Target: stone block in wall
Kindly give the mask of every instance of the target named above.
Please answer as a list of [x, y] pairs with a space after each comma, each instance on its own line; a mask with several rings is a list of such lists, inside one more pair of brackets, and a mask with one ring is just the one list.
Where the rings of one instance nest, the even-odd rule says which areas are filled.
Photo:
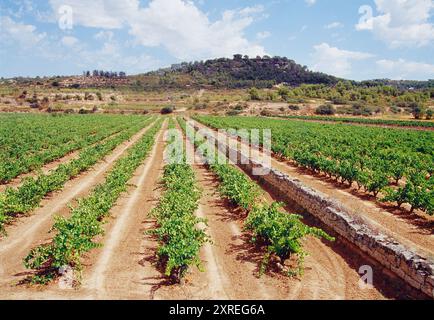
[[404, 279], [405, 281], [406, 282], [413, 287], [419, 290], [421, 290], [422, 286], [422, 284], [408, 275], [406, 274]]

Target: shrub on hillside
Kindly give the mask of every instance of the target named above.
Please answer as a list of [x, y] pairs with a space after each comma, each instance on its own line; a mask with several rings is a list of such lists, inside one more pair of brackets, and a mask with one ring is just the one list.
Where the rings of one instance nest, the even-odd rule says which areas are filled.
[[230, 110], [226, 112], [226, 115], [229, 116], [236, 116], [240, 115], [241, 111], [237, 110]]
[[165, 107], [163, 108], [162, 108], [160, 112], [162, 115], [169, 114], [173, 113], [174, 112], [174, 108], [172, 107]]
[[250, 99], [251, 100], [257, 101], [261, 100], [260, 93], [258, 89], [253, 87], [253, 88], [250, 89], [248, 93], [249, 93]]
[[411, 103], [410, 108], [411, 106], [412, 113], [415, 119], [422, 119], [425, 115], [427, 111], [426, 106], [425, 108], [422, 104], [416, 103]]
[[260, 115], [264, 117], [270, 117], [274, 115], [268, 110], [265, 110], [265, 109], [261, 111]]
[[91, 94], [86, 92], [85, 95], [85, 96], [84, 100], [88, 101], [92, 101], [94, 100], [94, 96]]
[[352, 115], [357, 116], [370, 116], [374, 112], [374, 108], [371, 107], [361, 103], [354, 103], [352, 106]]
[[91, 110], [87, 110], [87, 109], [82, 108], [79, 110], [79, 114], [89, 114], [93, 112]]
[[289, 110], [295, 111], [299, 111], [300, 109], [300, 107], [296, 105], [290, 105], [288, 106]]
[[397, 114], [401, 113], [402, 111], [402, 109], [394, 105], [390, 107], [390, 109], [392, 113]]
[[333, 105], [329, 104], [325, 104], [318, 107], [315, 112], [318, 115], [334, 115], [336, 112], [336, 110]]
[[333, 104], [338, 105], [343, 105], [347, 104], [347, 102], [344, 98], [340, 97], [336, 97], [332, 99]]
[[305, 99], [301, 98], [286, 98], [285, 101], [291, 104], [300, 104], [308, 102]]

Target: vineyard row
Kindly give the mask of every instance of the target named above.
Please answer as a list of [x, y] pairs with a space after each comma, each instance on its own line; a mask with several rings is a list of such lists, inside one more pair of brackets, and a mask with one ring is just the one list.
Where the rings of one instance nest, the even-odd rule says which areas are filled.
[[24, 260], [25, 268], [32, 269], [36, 272], [31, 281], [37, 283], [46, 283], [59, 276], [59, 269], [69, 266], [78, 272], [82, 269], [81, 259], [84, 253], [101, 245], [95, 241], [95, 237], [104, 233], [103, 226], [105, 217], [110, 214], [110, 210], [122, 193], [126, 191], [128, 181], [132, 178], [135, 171], [148, 155], [155, 141], [155, 136], [161, 127], [162, 121], [161, 119], [150, 128], [140, 140], [127, 150], [127, 154], [116, 162], [114, 166], [107, 175], [104, 182], [96, 186], [89, 196], [78, 200], [78, 205], [72, 208], [70, 217], [57, 217], [52, 229], [56, 234], [53, 240], [48, 244], [41, 245], [32, 249]]

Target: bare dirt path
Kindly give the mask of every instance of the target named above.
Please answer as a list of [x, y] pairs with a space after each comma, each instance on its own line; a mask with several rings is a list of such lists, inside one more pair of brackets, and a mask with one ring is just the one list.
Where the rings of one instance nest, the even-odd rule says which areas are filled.
[[111, 211], [111, 218], [107, 228], [103, 248], [94, 251], [95, 259], [91, 259], [87, 263], [93, 266], [85, 271], [82, 289], [89, 292], [92, 298], [103, 299], [149, 299], [152, 287], [145, 284], [144, 279], [154, 267], [150, 265], [148, 270], [143, 267], [143, 251], [146, 244], [147, 216], [158, 200], [158, 185], [164, 165], [163, 154], [165, 145], [164, 136], [166, 123], [163, 128], [157, 136], [154, 146], [145, 162], [137, 169], [128, 192], [118, 200], [117, 205]]
[[[81, 149], [78, 149], [71, 152], [42, 166], [40, 169], [36, 170], [20, 175], [9, 182], [5, 184], [0, 184], [0, 193], [5, 191], [8, 187], [17, 188], [21, 186], [23, 182], [23, 179], [30, 177], [34, 178], [38, 176], [40, 172], [47, 174], [51, 171], [56, 170], [60, 165], [68, 162], [74, 159], [77, 159], [84, 148]], [[85, 148], [91, 147], [101, 143], [119, 134], [119, 132], [111, 135], [86, 147]]]
[[[297, 167], [289, 162], [285, 162], [272, 158], [271, 163], [273, 168], [287, 174], [291, 177], [299, 180], [305, 185], [319, 191], [336, 200], [342, 203], [354, 216], [362, 219], [373, 228], [383, 233], [391, 236], [403, 244], [419, 253], [427, 258], [434, 259], [434, 217], [422, 216], [415, 214], [407, 214], [396, 208], [377, 203], [369, 196], [362, 196], [352, 188], [339, 186], [322, 176], [315, 176]], [[206, 127], [197, 122], [200, 127]]]
[[70, 214], [67, 205], [77, 198], [82, 197], [91, 191], [93, 187], [104, 180], [106, 172], [114, 165], [115, 161], [121, 157], [127, 149], [141, 138], [152, 124], [137, 133], [129, 140], [116, 147], [112, 153], [102, 161], [89, 170], [81, 174], [77, 177], [67, 182], [62, 190], [51, 195], [42, 201], [41, 207], [37, 209], [29, 216], [18, 219], [14, 224], [7, 227], [8, 237], [0, 239], [0, 297], [10, 294], [6, 291], [17, 289], [19, 292], [23, 287], [10, 287], [15, 283], [23, 279], [27, 272], [22, 263], [22, 259], [27, 255], [31, 248], [46, 242], [53, 237], [49, 232], [53, 224], [53, 218], [55, 214], [64, 215]]

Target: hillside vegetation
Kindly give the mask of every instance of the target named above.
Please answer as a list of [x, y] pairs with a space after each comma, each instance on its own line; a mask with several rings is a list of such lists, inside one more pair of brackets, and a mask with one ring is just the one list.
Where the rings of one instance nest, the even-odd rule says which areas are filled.
[[308, 84], [335, 84], [338, 80], [337, 78], [323, 73], [310, 71], [307, 67], [296, 63], [296, 62], [285, 57], [270, 57], [266, 56], [262, 57], [250, 58], [247, 56], [235, 55], [233, 59], [222, 58], [218, 59], [174, 65], [168, 69], [162, 69], [149, 74], [156, 74], [167, 78], [182, 74], [191, 76], [194, 84], [207, 85], [230, 88], [242, 88], [254, 86], [259, 87], [270, 87], [276, 84], [285, 83], [295, 86], [305, 83]]

